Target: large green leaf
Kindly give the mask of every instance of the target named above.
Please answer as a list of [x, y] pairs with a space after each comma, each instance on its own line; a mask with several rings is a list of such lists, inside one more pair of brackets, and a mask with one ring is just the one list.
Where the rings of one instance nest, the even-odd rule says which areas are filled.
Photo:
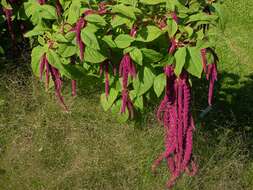
[[146, 67], [145, 66], [143, 73], [138, 72], [138, 77], [139, 78], [135, 79], [137, 81], [137, 85], [135, 85], [135, 89], [137, 86], [137, 92], [138, 96], [140, 96], [146, 93], [153, 85], [154, 80], [155, 76], [153, 72], [152, 72], [150, 68]]
[[39, 69], [40, 65], [40, 61], [42, 56], [46, 51], [44, 47], [40, 46], [36, 46], [38, 47], [33, 48], [31, 55], [31, 64], [32, 70], [35, 75], [35, 76], [39, 77], [39, 73], [40, 73]]
[[115, 43], [112, 38], [112, 35], [107, 35], [105, 36], [101, 39], [105, 42], [106, 42], [107, 45], [111, 48], [116, 48], [117, 47]]
[[86, 20], [89, 22], [103, 26], [107, 25], [106, 24], [106, 23], [105, 19], [101, 16], [97, 14], [90, 14], [86, 16], [85, 19]]
[[116, 15], [112, 18], [111, 23], [112, 27], [114, 28], [125, 24], [130, 27], [130, 24], [131, 26], [133, 22], [132, 19], [129, 18], [122, 15]]
[[105, 93], [102, 94], [100, 98], [100, 101], [102, 106], [105, 111], [108, 111], [111, 107], [117, 98], [118, 94], [118, 91], [113, 88], [112, 89], [111, 87], [110, 92], [108, 97], [106, 97]]
[[131, 53], [129, 53], [131, 58], [132, 58], [133, 61], [140, 65], [142, 65], [143, 59], [142, 53], [141, 50], [135, 47], [129, 52]]
[[118, 5], [114, 5], [112, 8], [112, 13], [118, 13], [130, 18], [136, 20], [136, 18], [135, 13], [138, 12], [140, 13], [141, 12], [140, 10], [136, 8], [131, 6], [127, 6], [122, 4], [116, 4]]
[[131, 44], [134, 40], [130, 35], [126, 34], [121, 34], [117, 36], [114, 41], [115, 41], [116, 44], [118, 48], [122, 48], [122, 49], [126, 48], [131, 45]]
[[57, 19], [57, 15], [55, 7], [52, 6], [47, 4], [43, 4], [45, 5], [41, 5], [39, 10], [40, 12], [40, 17], [46, 19]]
[[161, 74], [155, 77], [154, 82], [154, 90], [158, 98], [159, 97], [160, 97], [164, 90], [166, 85], [166, 75], [163, 73], [161, 73]]
[[72, 3], [68, 11], [68, 17], [67, 22], [71, 24], [73, 24], [77, 21], [80, 16], [80, 12], [81, 4], [80, 0], [75, 0], [73, 1], [72, 2]]
[[99, 50], [100, 48], [96, 35], [92, 32], [94, 31], [90, 31], [89, 28], [86, 28], [82, 29], [81, 33], [81, 37], [86, 46], [90, 47], [91, 48]]
[[87, 46], [85, 49], [85, 52], [84, 57], [85, 61], [92, 63], [100, 63], [107, 59], [104, 55], [101, 54], [98, 50], [91, 48]]
[[178, 26], [175, 20], [173, 19], [167, 19], [167, 24], [169, 36], [172, 38], [176, 33], [178, 29]]
[[140, 4], [141, 3], [149, 5], [156, 5], [161, 3], [165, 3], [167, 1], [165, 0], [140, 0]]
[[77, 47], [71, 44], [67, 43], [62, 43], [64, 44], [59, 44], [58, 48], [59, 54], [63, 57], [70, 57], [77, 53]]
[[189, 47], [187, 48], [190, 56], [190, 58], [186, 65], [185, 66], [186, 70], [191, 74], [196, 77], [201, 78], [201, 76], [203, 69], [201, 55], [201, 50], [195, 47]]
[[180, 75], [184, 66], [186, 62], [186, 59], [187, 51], [186, 47], [181, 47], [183, 48], [180, 48], [176, 51], [175, 56], [176, 64], [175, 69], [175, 73], [178, 77]]
[[55, 50], [51, 49], [48, 49], [47, 53], [46, 54], [49, 64], [53, 66], [59, 70], [61, 72], [64, 70], [62, 65], [60, 57]]
[[146, 42], [150, 42], [156, 39], [161, 35], [163, 34], [162, 30], [161, 30], [157, 27], [153, 25], [149, 25], [143, 28], [139, 31], [138, 31], [137, 35], [136, 40]]
[[162, 54], [161, 54], [158, 52], [152, 49], [143, 48], [141, 49], [143, 56], [143, 58], [144, 62], [149, 63], [154, 63], [160, 61], [162, 58]]

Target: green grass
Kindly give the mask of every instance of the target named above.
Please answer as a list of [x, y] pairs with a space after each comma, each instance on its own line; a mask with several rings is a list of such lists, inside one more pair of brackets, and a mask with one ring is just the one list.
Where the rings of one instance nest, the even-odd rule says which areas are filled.
[[[70, 86], [65, 87], [66, 100], [71, 110], [70, 114], [63, 113], [55, 101], [54, 95], [46, 93], [40, 83], [31, 77], [26, 67], [16, 67], [11, 63], [4, 63], [0, 73], [0, 190], [113, 190], [153, 190], [165, 189], [165, 184], [169, 174], [164, 163], [160, 168], [156, 176], [151, 173], [150, 168], [152, 162], [163, 149], [163, 129], [157, 125], [153, 113], [149, 113], [141, 126], [137, 126], [132, 122], [120, 125], [112, 115], [103, 111], [98, 101], [100, 89], [87, 84], [79, 88], [79, 96], [74, 99], [70, 97]], [[195, 135], [194, 150], [199, 166], [199, 174], [194, 177], [182, 176], [174, 188], [178, 190], [253, 190], [253, 161], [252, 157], [253, 133], [253, 95], [253, 66], [252, 62], [253, 36], [252, 14], [253, 2], [249, 0], [227, 0], [223, 6], [226, 24], [226, 28], [217, 38], [217, 50], [220, 57], [220, 81], [217, 87], [217, 93], [214, 108], [198, 126]], [[201, 95], [195, 94], [196, 104], [193, 109], [197, 112], [205, 108], [207, 99], [201, 90]], [[203, 89], [203, 85], [197, 88]]]

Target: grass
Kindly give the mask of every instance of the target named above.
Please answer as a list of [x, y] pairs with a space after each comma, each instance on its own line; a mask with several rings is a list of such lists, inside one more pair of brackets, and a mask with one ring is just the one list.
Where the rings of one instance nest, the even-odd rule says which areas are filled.
[[[53, 94], [46, 93], [39, 82], [32, 77], [25, 65], [18, 66], [9, 62], [1, 65], [0, 74], [0, 190], [94, 190], [98, 189], [113, 190], [154, 190], [163, 189], [169, 174], [164, 163], [155, 177], [150, 171], [151, 163], [163, 149], [163, 129], [156, 124], [153, 113], [149, 113], [143, 125], [138, 127], [132, 122], [125, 124], [119, 124], [111, 114], [104, 112], [98, 102], [100, 89], [86, 84], [85, 88], [79, 88], [79, 96], [74, 99], [70, 97], [70, 85], [64, 89], [68, 104], [71, 108], [71, 114], [62, 113], [55, 101]], [[199, 174], [195, 177], [182, 176], [175, 187], [176, 190], [253, 190], [253, 161], [252, 157], [253, 133], [253, 100], [252, 96], [253, 86], [253, 66], [251, 62], [253, 54], [251, 54], [253, 38], [252, 12], [253, 4], [250, 0], [229, 0], [224, 3], [223, 9], [226, 20], [226, 28], [217, 39], [217, 50], [220, 57], [220, 81], [217, 87], [216, 103], [212, 111], [201, 121], [202, 125], [198, 125], [195, 135], [194, 150], [199, 166]], [[205, 107], [206, 97], [202, 95], [195, 94], [196, 104], [194, 108], [197, 113]]]

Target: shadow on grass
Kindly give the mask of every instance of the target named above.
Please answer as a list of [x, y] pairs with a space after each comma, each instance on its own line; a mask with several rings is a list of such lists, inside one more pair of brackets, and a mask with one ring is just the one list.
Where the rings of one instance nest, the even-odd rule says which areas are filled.
[[253, 152], [250, 150], [253, 145], [253, 74], [252, 74], [241, 79], [239, 75], [231, 73], [224, 71], [226, 72], [221, 73], [219, 80], [216, 84], [215, 92], [214, 103], [210, 112], [201, 119], [200, 116], [203, 111], [203, 105], [207, 105], [208, 82], [198, 81], [194, 81], [194, 106], [193, 104], [195, 115], [197, 115], [197, 124], [202, 132], [210, 135], [210, 138], [218, 140], [217, 138], [221, 132], [227, 129], [233, 132], [234, 135], [242, 135], [244, 139], [243, 139], [251, 157], [253, 156]]

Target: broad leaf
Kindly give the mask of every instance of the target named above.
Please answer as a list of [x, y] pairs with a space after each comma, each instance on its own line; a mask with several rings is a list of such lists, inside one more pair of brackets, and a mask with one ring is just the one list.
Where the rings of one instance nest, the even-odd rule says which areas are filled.
[[113, 88], [112, 89], [111, 87], [110, 92], [108, 97], [106, 97], [105, 93], [102, 94], [100, 98], [100, 101], [102, 106], [105, 111], [108, 111], [111, 107], [117, 98], [118, 94], [118, 91]]
[[97, 14], [90, 14], [86, 16], [85, 19], [86, 20], [89, 22], [93, 23], [103, 26], [107, 25], [106, 24], [106, 22], [103, 17]]
[[166, 75], [163, 73], [159, 74], [161, 75], [156, 76], [156, 78], [154, 80], [154, 90], [158, 98], [159, 97], [160, 97], [164, 90], [166, 86]]
[[91, 48], [87, 46], [85, 49], [85, 52], [84, 57], [85, 61], [92, 63], [100, 63], [107, 59], [104, 55], [101, 54], [98, 50]]
[[39, 69], [40, 65], [40, 61], [42, 56], [46, 51], [44, 47], [40, 46], [36, 46], [38, 47], [33, 48], [31, 55], [31, 65], [33, 73], [38, 77], [39, 77], [39, 73], [40, 73]]
[[139, 31], [138, 31], [137, 35], [136, 40], [146, 42], [150, 42], [156, 39], [161, 35], [163, 34], [162, 30], [161, 30], [157, 27], [153, 25], [148, 25], [148, 26], [143, 28]]
[[139, 48], [134, 48], [130, 51], [129, 55], [130, 53], [130, 56], [134, 62], [135, 62], [140, 65], [142, 65], [143, 59], [142, 53], [141, 50], [137, 49]]
[[116, 44], [117, 47], [120, 48], [126, 48], [131, 45], [131, 44], [134, 40], [130, 35], [124, 34], [119, 34], [121, 35], [117, 36], [115, 40], [114, 40]]
[[186, 47], [181, 47], [183, 48], [180, 48], [176, 51], [175, 56], [176, 64], [175, 69], [175, 73], [178, 77], [180, 75], [185, 64], [186, 60], [187, 50], [186, 52]]
[[186, 70], [191, 74], [196, 77], [201, 78], [201, 76], [203, 69], [201, 55], [201, 50], [195, 47], [188, 47], [188, 51], [190, 56], [190, 59], [185, 66]]
[[96, 35], [91, 31], [90, 32], [89, 28], [86, 28], [82, 29], [81, 33], [81, 37], [85, 45], [91, 48], [99, 50], [100, 48]]

